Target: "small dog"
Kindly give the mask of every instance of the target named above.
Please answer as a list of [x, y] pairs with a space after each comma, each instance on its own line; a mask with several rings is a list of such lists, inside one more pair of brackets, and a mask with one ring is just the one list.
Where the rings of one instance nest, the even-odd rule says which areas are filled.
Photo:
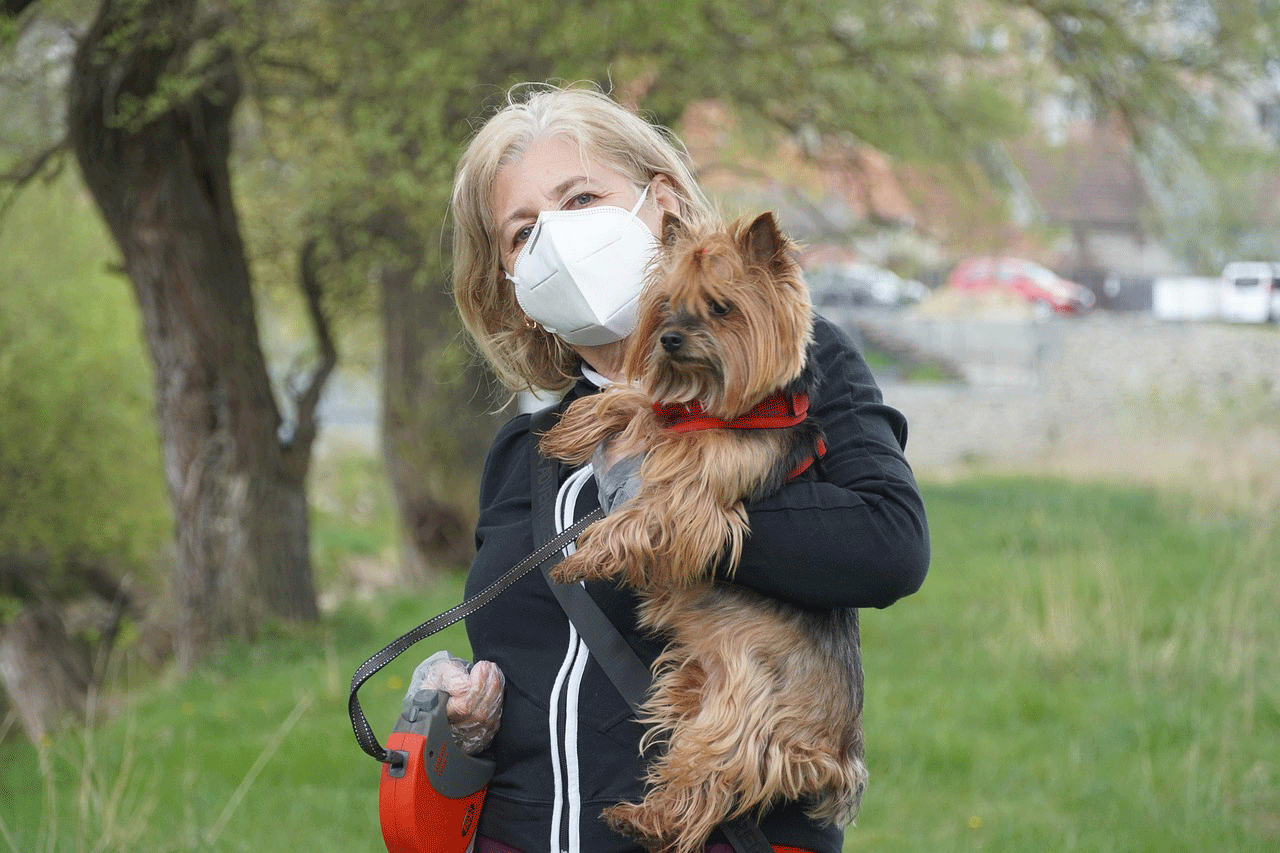
[[663, 223], [662, 248], [641, 299], [639, 325], [628, 346], [624, 370], [639, 386], [616, 386], [574, 402], [540, 444], [544, 454], [577, 465], [589, 460], [603, 443], [611, 456], [645, 452], [636, 493], [583, 533], [576, 550], [552, 572], [557, 583], [614, 577], [641, 593], [640, 624], [669, 638], [640, 718], [649, 726], [641, 748], [661, 747], [649, 769], [644, 800], [609, 807], [603, 817], [617, 830], [655, 851], [694, 853], [719, 823], [788, 800], [803, 800], [813, 819], [842, 824], [856, 816], [866, 779], [861, 721], [862, 679], [856, 610], [822, 611], [797, 607], [712, 578], [717, 566], [735, 569], [749, 528], [743, 502], [763, 498], [810, 464], [822, 449], [820, 428], [804, 414], [816, 372], [808, 362], [813, 320], [808, 290], [792, 254], [794, 247], [767, 213], [724, 229], [694, 233], [669, 213]]

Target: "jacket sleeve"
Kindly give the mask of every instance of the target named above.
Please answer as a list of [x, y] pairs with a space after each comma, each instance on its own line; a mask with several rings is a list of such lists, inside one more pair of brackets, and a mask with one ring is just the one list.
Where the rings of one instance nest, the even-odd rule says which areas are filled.
[[827, 447], [817, 479], [792, 482], [772, 496], [747, 507], [751, 530], [733, 580], [769, 595], [812, 607], [885, 607], [920, 588], [931, 558], [924, 503], [904, 454], [907, 432], [905, 417], [884, 403], [866, 362], [846, 335], [821, 317], [815, 320], [815, 353], [821, 379], [809, 409], [824, 429]]

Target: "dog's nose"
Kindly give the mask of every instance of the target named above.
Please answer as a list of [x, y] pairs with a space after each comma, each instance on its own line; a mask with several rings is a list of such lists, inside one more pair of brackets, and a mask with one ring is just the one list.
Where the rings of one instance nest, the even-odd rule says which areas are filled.
[[684, 340], [683, 335], [678, 332], [666, 332], [660, 336], [660, 342], [665, 351], [669, 353], [673, 353], [680, 349]]

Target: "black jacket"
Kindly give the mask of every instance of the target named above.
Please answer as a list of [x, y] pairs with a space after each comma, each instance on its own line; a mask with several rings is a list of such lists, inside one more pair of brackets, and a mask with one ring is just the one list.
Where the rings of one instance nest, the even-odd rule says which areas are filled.
[[[497, 767], [482, 814], [479, 833], [529, 853], [564, 850], [573, 853], [639, 853], [640, 848], [609, 831], [597, 816], [606, 805], [642, 797], [643, 763], [637, 746], [642, 732], [626, 704], [581, 645], [541, 573], [528, 574], [492, 604], [466, 620], [474, 659], [496, 661], [507, 678], [502, 722], [492, 747]], [[885, 404], [863, 357], [840, 330], [818, 317], [813, 355], [822, 377], [809, 409], [825, 430], [827, 448], [817, 480], [789, 482], [780, 492], [748, 508], [751, 530], [734, 582], [807, 607], [885, 607], [921, 586], [930, 558], [924, 506], [903, 452], [907, 431], [905, 418]], [[520, 415], [501, 428], [490, 451], [482, 481], [476, 557], [467, 578], [467, 595], [477, 592], [534, 549], [530, 518], [529, 415]], [[767, 814], [761, 825], [771, 842], [826, 853], [840, 853], [843, 831], [812, 823], [796, 804], [786, 804]], [[644, 661], [653, 660], [661, 644], [635, 627], [635, 595], [608, 583], [591, 583], [588, 590]], [[587, 477], [568, 511], [578, 518], [596, 507], [595, 483]], [[598, 390], [584, 378], [565, 396], [565, 402]]]

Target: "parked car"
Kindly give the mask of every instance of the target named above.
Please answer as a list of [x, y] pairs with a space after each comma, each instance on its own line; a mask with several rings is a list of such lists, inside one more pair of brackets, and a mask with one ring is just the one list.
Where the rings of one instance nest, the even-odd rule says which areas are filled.
[[1063, 278], [1040, 264], [1027, 260], [1008, 257], [977, 257], [965, 260], [956, 266], [948, 278], [948, 285], [958, 291], [976, 293], [995, 291], [1007, 292], [1020, 296], [1028, 302], [1039, 317], [1046, 318], [1054, 313], [1069, 314], [1083, 314], [1094, 306], [1096, 298], [1092, 291], [1077, 283]]
[[819, 307], [843, 305], [857, 306], [868, 305], [891, 307], [918, 302], [928, 297], [930, 291], [921, 282], [902, 278], [892, 271], [868, 263], [848, 262], [818, 266], [806, 273], [814, 304]]
[[1237, 261], [1226, 264], [1221, 277], [1221, 309], [1222, 319], [1235, 322], [1265, 323], [1271, 321], [1280, 322], [1280, 263], [1249, 261]]

